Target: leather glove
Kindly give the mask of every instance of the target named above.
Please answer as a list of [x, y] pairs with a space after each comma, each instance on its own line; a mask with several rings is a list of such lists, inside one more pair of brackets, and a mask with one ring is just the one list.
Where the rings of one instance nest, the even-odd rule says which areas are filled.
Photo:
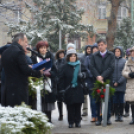
[[83, 72], [82, 74], [82, 72], [78, 74], [78, 78], [82, 79], [80, 78], [86, 78], [86, 74]]
[[132, 78], [134, 78], [134, 72], [130, 72], [132, 73], [129, 73], [129, 77]]

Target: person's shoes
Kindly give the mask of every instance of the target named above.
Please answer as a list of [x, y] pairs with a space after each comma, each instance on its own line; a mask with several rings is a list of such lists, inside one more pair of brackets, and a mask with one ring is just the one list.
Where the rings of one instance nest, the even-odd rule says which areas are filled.
[[96, 118], [94, 116], [91, 120], [91, 122], [95, 122], [96, 120]]
[[131, 122], [128, 124], [133, 125], [134, 123], [134, 117]]
[[81, 124], [80, 123], [76, 123], [75, 126], [75, 127], [80, 128], [81, 128]]
[[88, 116], [88, 114], [87, 113], [83, 113], [82, 116]]
[[129, 113], [126, 113], [122, 116], [127, 117], [129, 116]]
[[123, 116], [119, 116], [119, 121], [122, 122], [123, 122]]
[[107, 122], [107, 125], [111, 125], [112, 123], [110, 120], [110, 118]]
[[115, 117], [115, 122], [118, 122], [119, 120], [119, 116], [117, 114]]
[[69, 124], [69, 128], [73, 128], [73, 124]]
[[101, 124], [101, 120], [100, 122], [99, 120], [95, 122], [96, 126], [100, 126]]
[[61, 121], [63, 120], [63, 115], [59, 116], [58, 120]]

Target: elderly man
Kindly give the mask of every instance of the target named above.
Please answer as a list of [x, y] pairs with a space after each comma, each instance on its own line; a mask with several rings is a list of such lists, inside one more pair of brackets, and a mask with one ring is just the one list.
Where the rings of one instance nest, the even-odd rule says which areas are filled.
[[26, 57], [25, 54], [28, 43], [26, 35], [23, 33], [19, 33], [15, 35], [12, 41], [13, 42], [9, 48], [3, 52], [2, 57], [2, 65], [5, 71], [5, 82], [6, 82], [4, 91], [3, 104], [1, 105], [8, 106], [12, 106], [19, 105], [23, 102], [26, 102], [24, 103], [28, 104], [28, 76], [36, 77], [40, 77], [43, 73], [43, 70], [38, 71], [32, 70], [33, 69], [29, 67], [26, 61]]

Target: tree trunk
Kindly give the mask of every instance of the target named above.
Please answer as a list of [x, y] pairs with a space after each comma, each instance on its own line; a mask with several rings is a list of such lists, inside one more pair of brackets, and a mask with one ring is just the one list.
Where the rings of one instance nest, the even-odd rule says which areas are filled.
[[123, 0], [110, 0], [111, 2], [111, 14], [109, 19], [108, 20], [108, 28], [107, 35], [106, 40], [107, 38], [108, 49], [113, 49], [114, 42], [116, 29], [117, 25], [117, 19], [118, 11], [120, 4]]

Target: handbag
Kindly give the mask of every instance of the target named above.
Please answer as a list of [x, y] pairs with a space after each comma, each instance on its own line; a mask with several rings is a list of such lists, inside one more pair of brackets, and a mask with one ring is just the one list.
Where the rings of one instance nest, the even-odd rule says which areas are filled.
[[52, 92], [51, 87], [51, 79], [48, 77], [45, 78], [44, 86], [45, 90], [49, 92], [50, 94]]

